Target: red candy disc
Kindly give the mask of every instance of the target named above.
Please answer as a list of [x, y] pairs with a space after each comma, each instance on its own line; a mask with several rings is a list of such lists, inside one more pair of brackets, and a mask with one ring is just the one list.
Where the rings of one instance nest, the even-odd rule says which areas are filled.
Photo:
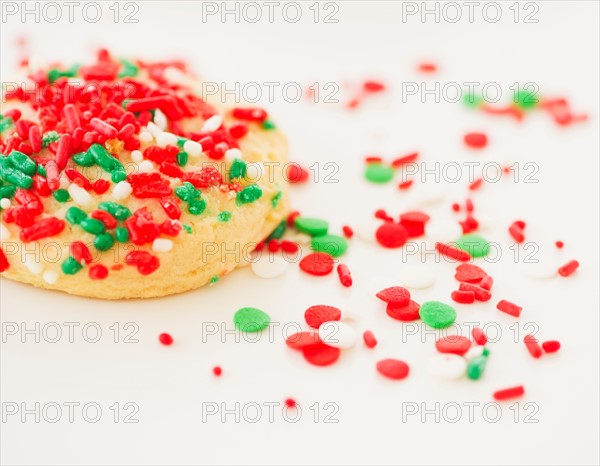
[[414, 301], [410, 300], [408, 304], [403, 306], [399, 306], [394, 304], [389, 303], [386, 309], [386, 313], [392, 318], [398, 320], [407, 322], [416, 320], [420, 319], [419, 311], [420, 305]]
[[286, 342], [287, 346], [293, 349], [299, 350], [304, 348], [321, 342], [316, 332], [305, 331], [291, 335], [286, 338]]
[[397, 286], [395, 287], [390, 287], [382, 290], [376, 294], [377, 297], [386, 303], [398, 306], [405, 306], [409, 304], [410, 298], [410, 293], [407, 289], [402, 287]]
[[409, 366], [404, 362], [400, 360], [392, 359], [385, 359], [380, 361], [376, 365], [377, 371], [384, 376], [395, 380], [399, 380], [404, 378], [408, 376], [409, 370]]
[[487, 145], [488, 139], [487, 141], [487, 136], [483, 133], [477, 133], [469, 133], [464, 136], [464, 140], [467, 145], [472, 148], [479, 148], [477, 149], [483, 148]]
[[325, 366], [330, 365], [336, 362], [340, 355], [341, 349], [329, 346], [323, 343], [307, 346], [302, 349], [304, 358], [310, 363], [317, 366]]
[[308, 255], [301, 260], [299, 264], [300, 268], [305, 272], [310, 274], [319, 276], [326, 275], [332, 272], [334, 267], [334, 259], [328, 254], [321, 252], [316, 252]]
[[471, 345], [471, 341], [467, 338], [463, 336], [454, 335], [450, 335], [442, 338], [436, 341], [436, 347], [439, 352], [444, 353], [450, 353], [460, 355], [464, 355], [470, 349]]
[[341, 317], [341, 313], [340, 309], [332, 306], [322, 305], [316, 305], [308, 308], [305, 312], [305, 319], [308, 325], [313, 328], [317, 329], [325, 322], [335, 321], [339, 321]]
[[461, 264], [456, 268], [456, 272], [455, 277], [459, 282], [477, 283], [487, 276], [486, 272], [478, 266], [470, 264]]
[[408, 232], [402, 225], [391, 222], [386, 222], [377, 229], [376, 234], [376, 239], [383, 247], [390, 248], [398, 248], [402, 246], [406, 243], [408, 236]]

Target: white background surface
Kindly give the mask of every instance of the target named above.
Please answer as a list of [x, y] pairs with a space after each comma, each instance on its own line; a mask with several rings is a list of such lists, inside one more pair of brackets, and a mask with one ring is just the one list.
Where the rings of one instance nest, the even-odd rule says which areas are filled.
[[[205, 79], [229, 82], [358, 83], [369, 76], [387, 81], [391, 90], [353, 113], [336, 104], [287, 103], [279, 96], [267, 105], [279, 127], [289, 135], [292, 159], [305, 164], [336, 162], [340, 168], [336, 183], [315, 182], [292, 190], [293, 205], [305, 214], [330, 219], [334, 233], [344, 224], [365, 225], [376, 208], [386, 207], [394, 216], [415, 206], [419, 195], [441, 189], [445, 202], [426, 210], [435, 218], [450, 218], [450, 203], [466, 198], [466, 182], [436, 186], [432, 180], [403, 194], [393, 186], [370, 186], [362, 180], [363, 156], [374, 153], [390, 158], [418, 149], [424, 161], [536, 162], [539, 183], [503, 182], [487, 185], [473, 196], [478, 216], [489, 219], [485, 236], [503, 247], [501, 261], [481, 264], [496, 279], [491, 302], [458, 307], [458, 323], [477, 322], [502, 329], [498, 341], [489, 345], [492, 354], [484, 377], [478, 381], [441, 382], [426, 373], [427, 359], [434, 354], [435, 333], [407, 335], [407, 326], [386, 317], [383, 305], [372, 297], [370, 282], [379, 275], [394, 282], [405, 262], [419, 261], [354, 239], [344, 260], [354, 273], [355, 287], [343, 290], [334, 275], [318, 279], [304, 275], [294, 265], [283, 278], [262, 281], [245, 268], [212, 287], [165, 299], [127, 302], [99, 302], [31, 288], [1, 280], [1, 321], [28, 325], [71, 322], [99, 324], [104, 332], [98, 344], [87, 343], [77, 329], [72, 344], [65, 333], [57, 344], [2, 334], [2, 403], [97, 402], [104, 411], [99, 423], [87, 423], [76, 409], [73, 424], [64, 419], [54, 424], [28, 416], [23, 424], [16, 415], [1, 423], [2, 464], [415, 463], [497, 463], [598, 464], [598, 3], [592, 2], [538, 2], [537, 24], [514, 23], [509, 3], [502, 3], [503, 18], [493, 25], [476, 14], [474, 23], [410, 19], [403, 23], [400, 2], [339, 2], [338, 24], [314, 24], [308, 4], [303, 4], [303, 20], [291, 25], [276, 14], [274, 23], [222, 22], [214, 16], [202, 23], [201, 2], [141, 2], [136, 24], [114, 23], [105, 4], [102, 21], [90, 25], [77, 16], [74, 24], [2, 18], [2, 81], [9, 80], [19, 55], [14, 42], [19, 33], [28, 36], [31, 50], [47, 59], [83, 60], [101, 44], [109, 47], [118, 55], [186, 59]], [[536, 82], [544, 95], [569, 97], [575, 109], [591, 115], [589, 123], [560, 129], [545, 113], [533, 113], [521, 125], [508, 118], [491, 118], [457, 104], [402, 100], [402, 82], [499, 82], [509, 100], [510, 84]], [[302, 322], [304, 309], [320, 302], [357, 313], [356, 330], [373, 329], [381, 344], [373, 351], [360, 345], [343, 353], [338, 365], [315, 369], [284, 345], [280, 327], [289, 322]], [[539, 260], [552, 268], [575, 257], [582, 265], [569, 279], [535, 280], [527, 277], [509, 247], [507, 226], [517, 218], [527, 221], [527, 239], [540, 245]], [[231, 329], [233, 312], [244, 305], [265, 309], [280, 326], [254, 343], [230, 335], [203, 336], [203, 323], [217, 323]], [[224, 424], [217, 415], [202, 423], [202, 403], [225, 403], [233, 409], [235, 402], [263, 404], [262, 419], [254, 423], [228, 415]], [[515, 338], [516, 321], [521, 339], [531, 322], [539, 324], [539, 339], [560, 339], [562, 351], [535, 361]], [[445, 301], [456, 286], [452, 264], [428, 262], [438, 278], [433, 288], [412, 294], [419, 303], [433, 298]], [[501, 419], [494, 424], [495, 411], [482, 409], [496, 389], [524, 383], [527, 396], [501, 406]], [[392, 356], [409, 362], [412, 374], [402, 382], [387, 381], [375, 372], [375, 361]], [[285, 422], [279, 406], [273, 423], [263, 403], [280, 402], [291, 396], [299, 402], [303, 413], [298, 423]], [[462, 146], [462, 134], [475, 129], [489, 133], [490, 146], [476, 155]], [[116, 402], [138, 404], [137, 423], [114, 422], [109, 407]], [[518, 321], [495, 310], [495, 302], [505, 297], [525, 307]], [[440, 65], [440, 73], [426, 78], [416, 72], [417, 62], [429, 59]], [[125, 323], [138, 325], [137, 343], [123, 344]], [[324, 423], [325, 403], [337, 404], [336, 423]], [[169, 349], [157, 343], [157, 334], [169, 331], [177, 342]], [[215, 364], [222, 365], [225, 374], [217, 380], [210, 371]], [[403, 410], [415, 406], [421, 411], [403, 421]], [[110, 327], [116, 321], [122, 330], [117, 344]], [[559, 238], [567, 245], [559, 254], [552, 245]], [[320, 404], [319, 423], [308, 407]], [[452, 424], [455, 409], [457, 402], [463, 418]], [[421, 419], [423, 408], [439, 412], [439, 421], [432, 413]], [[466, 403], [476, 403], [471, 423]]]

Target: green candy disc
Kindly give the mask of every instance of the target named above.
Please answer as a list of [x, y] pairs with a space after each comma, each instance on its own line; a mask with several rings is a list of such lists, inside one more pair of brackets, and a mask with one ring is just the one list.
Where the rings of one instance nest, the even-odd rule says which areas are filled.
[[348, 247], [348, 244], [345, 238], [337, 235], [321, 235], [313, 238], [311, 244], [313, 251], [318, 252], [323, 252], [328, 254], [334, 257], [338, 257], [343, 255], [346, 251]]
[[392, 179], [394, 175], [394, 171], [391, 166], [380, 163], [368, 163], [365, 170], [365, 178], [369, 181], [373, 183], [384, 183], [388, 182]]
[[295, 227], [301, 232], [306, 233], [312, 236], [322, 236], [327, 234], [329, 226], [328, 222], [320, 219], [314, 218], [302, 217], [300, 216], [295, 218]]
[[467, 234], [469, 235], [464, 235], [455, 242], [455, 243], [458, 248], [467, 252], [473, 257], [476, 258], [483, 257], [489, 254], [490, 246], [488, 242], [483, 238], [477, 235], [471, 234]]
[[448, 327], [454, 323], [457, 315], [455, 309], [451, 306], [438, 301], [429, 301], [424, 303], [420, 306], [419, 313], [420, 317], [423, 321], [426, 324], [433, 328], [440, 329]]
[[233, 320], [237, 329], [241, 331], [251, 333], [261, 331], [269, 325], [270, 321], [269, 315], [259, 309], [251, 307], [245, 307], [238, 310], [235, 314]]

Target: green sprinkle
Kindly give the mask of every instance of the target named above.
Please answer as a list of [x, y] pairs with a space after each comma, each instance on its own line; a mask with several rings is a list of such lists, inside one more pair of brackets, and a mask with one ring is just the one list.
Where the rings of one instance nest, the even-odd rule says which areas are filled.
[[282, 192], [280, 191], [274, 195], [271, 200], [271, 204], [273, 208], [276, 208], [280, 201], [282, 197]]
[[77, 164], [84, 167], [89, 167], [94, 165], [95, 163], [94, 157], [88, 152], [81, 152], [74, 155], [73, 154], [73, 159], [75, 162]]
[[46, 172], [46, 168], [43, 165], [39, 164], [38, 163], [37, 170], [38, 174], [46, 178], [47, 174]]
[[219, 276], [217, 275], [213, 276], [212, 276], [210, 280], [210, 285], [212, 285], [219, 281]]
[[9, 117], [1, 120], [0, 121], [0, 133], [10, 128], [14, 125], [13, 121], [11, 117]]
[[455, 242], [456, 246], [460, 249], [468, 252], [473, 258], [483, 257], [490, 253], [490, 246], [488, 242], [483, 238], [477, 235], [472, 234], [468, 234], [463, 236]]
[[177, 137], [177, 145], [178, 147], [183, 148], [183, 147], [188, 140], [187, 138], [181, 137]]
[[127, 175], [124, 169], [116, 168], [111, 174], [111, 181], [114, 183], [118, 183], [125, 180], [127, 177]]
[[535, 93], [523, 90], [519, 90], [519, 91], [515, 93], [514, 99], [514, 103], [519, 107], [524, 110], [529, 110], [535, 108], [539, 103], [539, 99], [535, 95]]
[[112, 156], [102, 145], [96, 143], [91, 145], [88, 151], [91, 155], [96, 163], [98, 165], [102, 168], [108, 172], [113, 172], [114, 170], [118, 170], [125, 173], [124, 167], [119, 160]]
[[271, 233], [265, 241], [269, 241], [273, 239], [278, 239], [282, 238], [286, 230], [287, 226], [287, 224], [285, 220], [284, 220], [280, 222], [280, 223]]
[[324, 252], [334, 257], [338, 257], [343, 255], [347, 251], [348, 245], [346, 239], [340, 236], [336, 235], [325, 235], [321, 236], [313, 237], [311, 244], [313, 251], [318, 252]]
[[61, 264], [61, 268], [64, 274], [70, 275], [74, 275], [75, 274], [83, 268], [83, 267], [76, 259], [71, 256], [70, 256]]
[[98, 207], [100, 209], [110, 213], [112, 215], [118, 220], [125, 220], [132, 215], [130, 209], [120, 204], [113, 202], [108, 201], [104, 202], [101, 202]]
[[471, 107], [477, 107], [481, 106], [484, 102], [484, 98], [481, 96], [474, 94], [466, 93], [463, 97], [463, 102], [466, 106]]
[[367, 163], [365, 171], [365, 178], [369, 181], [373, 183], [384, 183], [388, 182], [393, 178], [394, 174], [394, 170], [391, 166], [381, 163], [373, 162], [375, 163]]
[[262, 128], [265, 130], [273, 130], [277, 127], [276, 126], [273, 122], [269, 120], [265, 120], [262, 124]]
[[248, 186], [241, 191], [237, 193], [236, 200], [238, 204], [245, 204], [254, 202], [262, 196], [262, 192], [261, 188], [257, 185], [253, 184]]
[[178, 153], [176, 158], [177, 160], [177, 164], [182, 167], [186, 165], [188, 162], [189, 156], [187, 152], [183, 151]]
[[19, 151], [13, 150], [8, 157], [8, 159], [14, 168], [25, 174], [30, 176], [36, 173], [36, 169], [37, 165], [30, 157], [23, 153]]
[[59, 140], [60, 139], [60, 135], [55, 131], [51, 131], [46, 133], [42, 136], [42, 147], [46, 148], [47, 147], [51, 144]]
[[194, 201], [200, 199], [200, 193], [192, 184], [188, 182], [184, 182], [182, 186], [177, 187], [175, 190], [175, 194], [182, 200], [188, 202]]
[[227, 222], [231, 219], [232, 215], [233, 214], [229, 211], [223, 211], [219, 213], [217, 217], [219, 222]]
[[256, 308], [250, 307], [245, 307], [238, 310], [235, 314], [233, 320], [237, 329], [244, 332], [251, 333], [260, 331], [268, 326], [270, 322], [270, 318], [268, 314]]
[[486, 366], [488, 357], [483, 355], [471, 359], [468, 363], [467, 368], [467, 375], [470, 379], [474, 380], [478, 380], [482, 376]]
[[73, 206], [68, 209], [66, 213], [65, 217], [68, 222], [72, 224], [80, 224], [83, 220], [87, 218], [87, 214], [84, 211], [77, 207]]
[[133, 63], [127, 60], [121, 60], [122, 67], [118, 75], [119, 78], [129, 77], [133, 77], [137, 76], [139, 72], [139, 68]]
[[90, 217], [86, 217], [86, 218], [80, 221], [79, 223], [83, 230], [91, 234], [98, 235], [105, 232], [105, 225], [99, 220]]
[[124, 227], [117, 227], [115, 231], [115, 236], [117, 241], [121, 243], [125, 243], [129, 241], [129, 231]]
[[57, 201], [62, 203], [67, 202], [70, 198], [70, 196], [67, 190], [63, 189], [59, 189], [53, 192], [53, 196]]
[[96, 249], [100, 251], [104, 251], [110, 249], [114, 244], [114, 239], [112, 235], [108, 233], [102, 233], [97, 236], [94, 240], [94, 245]]
[[419, 314], [424, 323], [433, 328], [439, 329], [446, 328], [453, 324], [457, 315], [455, 309], [451, 306], [438, 301], [429, 301], [422, 304], [419, 310]]
[[5, 198], [12, 199], [14, 196], [16, 192], [17, 188], [16, 186], [8, 185], [0, 187], [0, 199]]
[[297, 216], [294, 223], [297, 230], [304, 233], [308, 234], [312, 236], [322, 236], [327, 234], [329, 226], [328, 222], [320, 219]]
[[193, 215], [199, 215], [203, 213], [205, 211], [206, 207], [206, 202], [202, 199], [198, 200], [196, 200], [189, 202], [188, 207], [188, 212], [192, 214]]
[[490, 350], [486, 347], [484, 347], [482, 354], [484, 356], [489, 356], [490, 352]]
[[29, 176], [21, 172], [11, 168], [6, 168], [0, 165], [0, 178], [5, 181], [12, 184], [24, 189], [29, 189], [33, 184], [33, 179]]
[[185, 230], [187, 234], [189, 234], [193, 233], [193, 228], [191, 226], [184, 224], [182, 226], [184, 230]]
[[233, 160], [233, 161], [230, 167], [229, 174], [229, 179], [231, 180], [239, 178], [243, 178], [246, 176], [247, 168], [247, 164], [242, 160], [237, 158]]

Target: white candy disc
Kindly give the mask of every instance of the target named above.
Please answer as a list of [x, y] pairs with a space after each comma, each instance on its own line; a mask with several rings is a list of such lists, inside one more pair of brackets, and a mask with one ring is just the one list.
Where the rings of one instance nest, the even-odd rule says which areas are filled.
[[399, 282], [405, 287], [413, 289], [425, 289], [431, 287], [435, 282], [435, 275], [430, 267], [423, 265], [421, 266], [404, 266], [400, 269]]
[[434, 376], [445, 379], [452, 380], [460, 378], [464, 376], [466, 372], [467, 364], [466, 360], [462, 357], [454, 354], [439, 354], [432, 357], [429, 362], [428, 369], [429, 373]]
[[262, 278], [274, 278], [284, 274], [290, 264], [280, 255], [273, 255], [268, 253], [264, 253], [251, 263], [251, 268], [254, 274]]
[[462, 228], [456, 219], [447, 219], [441, 220], [434, 217], [428, 221], [425, 227], [425, 234], [427, 239], [433, 242], [439, 242], [446, 243], [455, 241], [463, 235]]
[[330, 346], [340, 348], [349, 348], [355, 345], [356, 339], [356, 332], [350, 325], [344, 322], [332, 321], [323, 323], [318, 330], [319, 337], [323, 342]]
[[353, 229], [357, 237], [363, 241], [372, 243], [376, 242], [375, 234], [377, 230], [384, 222], [381, 220], [373, 218], [369, 218], [367, 219], [363, 219], [353, 224]]

